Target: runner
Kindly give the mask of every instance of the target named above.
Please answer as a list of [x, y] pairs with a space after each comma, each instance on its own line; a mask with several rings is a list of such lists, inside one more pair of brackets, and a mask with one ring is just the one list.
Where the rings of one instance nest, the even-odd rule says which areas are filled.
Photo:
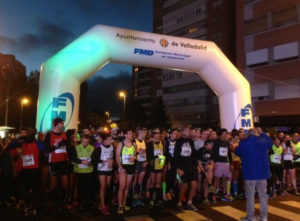
[[276, 196], [276, 187], [277, 179], [278, 179], [280, 183], [279, 192], [282, 191], [283, 191], [282, 178], [283, 173], [282, 160], [283, 149], [281, 145], [280, 144], [280, 140], [278, 137], [274, 137], [273, 141], [273, 145], [269, 152], [270, 156], [270, 161], [271, 177], [268, 181], [268, 185], [269, 193], [271, 198], [275, 198]]
[[196, 157], [196, 153], [194, 147], [194, 142], [190, 138], [190, 127], [186, 126], [182, 133], [183, 137], [177, 140], [175, 147], [174, 157], [179, 181], [179, 193], [177, 205], [178, 212], [184, 212], [182, 202], [187, 190], [188, 184], [190, 184], [190, 190], [187, 205], [187, 209], [196, 211], [198, 210], [193, 204], [193, 199], [196, 193], [197, 187], [197, 168], [200, 173], [200, 163], [197, 163]]
[[229, 143], [227, 140], [227, 133], [228, 133], [226, 129], [221, 129], [219, 132], [219, 139], [218, 139], [214, 142], [213, 153], [214, 167], [216, 168], [214, 169], [215, 185], [216, 191], [219, 192], [220, 177], [221, 178], [223, 179], [223, 192], [221, 192], [222, 197], [221, 200], [226, 202], [230, 202], [233, 200], [229, 198], [230, 190], [230, 183], [231, 185], [230, 178], [230, 172], [232, 169], [232, 157]]
[[295, 149], [296, 153], [294, 161], [295, 171], [296, 169], [296, 174], [297, 188], [299, 188], [300, 184], [300, 146], [299, 135], [298, 133], [294, 133], [292, 136], [291, 142], [291, 146]]
[[98, 207], [103, 215], [108, 215], [110, 214], [108, 206], [105, 205], [106, 201], [106, 196], [110, 197], [112, 195], [110, 194], [106, 194], [106, 193], [110, 192], [111, 179], [113, 174], [114, 154], [114, 149], [112, 145], [114, 141], [111, 135], [107, 134], [103, 134], [101, 135], [102, 143], [100, 146], [96, 151], [95, 157], [97, 166], [97, 172], [100, 185], [100, 189], [99, 194], [100, 203]]
[[141, 206], [145, 206], [141, 199], [141, 198], [143, 191], [143, 185], [144, 177], [146, 173], [146, 169], [148, 164], [146, 153], [146, 147], [145, 138], [147, 134], [146, 130], [143, 128], [138, 128], [136, 132], [137, 134], [137, 138], [135, 139], [135, 143], [137, 150], [137, 156], [136, 169], [133, 183], [132, 188], [133, 199], [132, 202], [132, 207]]
[[166, 148], [165, 146], [167, 160], [166, 158], [167, 171], [166, 182], [167, 180], [166, 193], [166, 199], [168, 200], [172, 200], [172, 194], [174, 197], [175, 192], [176, 176], [176, 166], [174, 156], [175, 146], [178, 135], [178, 131], [177, 129], [173, 129], [172, 131], [171, 129], [170, 137], [166, 143]]
[[[154, 204], [159, 207], [163, 207], [162, 197], [162, 176], [163, 170], [165, 163], [165, 154], [164, 147], [161, 141], [160, 136], [160, 130], [157, 128], [152, 131], [152, 140], [147, 146], [147, 159], [149, 163], [150, 167], [150, 184], [149, 188], [150, 192], [150, 202], [149, 206], [150, 208], [154, 206]], [[154, 199], [154, 190], [155, 189], [156, 196]]]
[[22, 189], [21, 187], [22, 193], [22, 198], [25, 202], [24, 215], [26, 216], [31, 215], [36, 216], [38, 207], [41, 199], [40, 196], [40, 184], [41, 186], [40, 177], [40, 152], [43, 148], [42, 144], [37, 142], [35, 139], [36, 132], [37, 132], [35, 128], [29, 128], [27, 136], [24, 138], [24, 142], [21, 147], [20, 156], [22, 160], [22, 169], [20, 173], [20, 178]]
[[123, 214], [125, 210], [126, 211], [130, 210], [130, 207], [126, 205], [126, 202], [128, 194], [129, 189], [131, 185], [132, 180], [135, 170], [136, 148], [133, 144], [132, 142], [133, 138], [133, 134], [132, 130], [124, 130], [124, 140], [118, 144], [116, 155], [116, 159], [119, 169], [118, 167], [119, 173], [119, 180], [118, 203], [118, 209], [117, 214]]
[[[63, 204], [67, 201], [68, 181], [69, 168], [68, 167], [68, 156], [66, 148], [67, 144], [67, 139], [66, 135], [63, 131], [64, 125], [64, 121], [60, 118], [55, 118], [53, 121], [53, 126], [51, 131], [47, 133], [45, 137], [44, 150], [47, 153], [49, 153], [50, 181], [50, 196], [53, 204], [52, 207], [53, 210], [56, 210], [60, 208], [59, 204]], [[59, 194], [57, 189], [59, 178], [61, 183], [61, 196], [59, 199]]]
[[209, 203], [208, 194], [213, 192], [213, 187], [212, 183], [213, 177], [213, 162], [212, 155], [213, 141], [211, 140], [207, 140], [206, 142], [205, 140], [204, 148], [201, 148], [197, 154], [197, 158], [199, 162], [201, 172], [199, 174], [201, 175], [200, 180], [198, 184], [201, 187], [202, 182], [200, 181], [204, 180], [203, 191], [204, 189], [204, 199], [203, 203], [208, 205]]
[[[291, 144], [290, 137], [289, 135], [285, 135], [282, 145], [283, 149], [283, 165], [284, 169], [283, 174], [283, 184], [285, 193], [286, 193], [286, 189], [288, 189], [290, 183], [292, 186], [293, 190], [295, 194], [299, 196], [300, 194], [297, 190], [296, 180], [294, 164], [293, 161], [294, 155], [296, 155], [296, 151], [294, 147]], [[290, 181], [286, 183], [286, 180]]]

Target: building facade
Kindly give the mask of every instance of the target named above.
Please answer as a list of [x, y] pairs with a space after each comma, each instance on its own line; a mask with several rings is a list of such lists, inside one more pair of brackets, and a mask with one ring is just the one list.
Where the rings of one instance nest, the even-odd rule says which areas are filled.
[[[235, 3], [231, 0], [168, 0], [161, 3], [162, 8], [161, 15], [162, 19], [161, 26], [157, 27], [156, 32], [168, 35], [203, 40], [214, 41], [230, 59], [231, 61], [235, 61]], [[191, 73], [168, 70], [162, 70], [162, 89], [163, 99], [169, 119], [174, 127], [181, 127], [187, 124], [203, 127], [216, 127], [219, 123], [219, 110], [217, 97], [214, 93], [200, 77], [197, 73]]]
[[[23, 95], [19, 92], [26, 86], [27, 79], [26, 74], [26, 67], [12, 55], [2, 54], [0, 52], [0, 125], [3, 125], [16, 127], [19, 125], [20, 107], [20, 95]], [[5, 100], [8, 99], [8, 102]]]
[[289, 0], [285, 1], [279, 0], [246, 0], [244, 1], [237, 1], [236, 10], [236, 16], [237, 62], [237, 66], [249, 81], [251, 85], [253, 109], [255, 120], [258, 124], [268, 126], [299, 126], [300, 122], [300, 62], [299, 58], [300, 50], [300, 0]]

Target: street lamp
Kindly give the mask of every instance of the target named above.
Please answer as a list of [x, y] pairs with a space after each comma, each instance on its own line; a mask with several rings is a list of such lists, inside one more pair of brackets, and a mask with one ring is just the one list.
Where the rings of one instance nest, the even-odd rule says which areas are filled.
[[105, 113], [106, 116], [107, 114], [107, 122], [111, 121], [110, 120], [110, 114], [107, 110]]
[[125, 114], [126, 108], [125, 110], [126, 104], [126, 92], [124, 91], [120, 91], [119, 93], [119, 97], [122, 98], [123, 98], [123, 106], [124, 104], [123, 111], [124, 116]]
[[23, 106], [29, 103], [29, 99], [25, 98], [22, 98], [21, 101], [21, 107], [20, 122], [20, 129], [22, 127], [23, 115]]

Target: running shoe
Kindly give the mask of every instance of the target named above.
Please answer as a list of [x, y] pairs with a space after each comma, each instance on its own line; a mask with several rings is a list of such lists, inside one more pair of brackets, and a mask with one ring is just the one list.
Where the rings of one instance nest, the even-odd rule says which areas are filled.
[[179, 213], [184, 213], [184, 209], [183, 209], [182, 205], [178, 205], [177, 204], [176, 209]]
[[103, 215], [108, 216], [106, 215], [110, 215], [110, 214], [106, 207], [101, 208], [100, 210], [102, 214]]
[[225, 195], [221, 198], [222, 201], [227, 202], [231, 202], [233, 201], [229, 198], [227, 197], [229, 196]]
[[149, 208], [153, 208], [154, 204], [154, 201], [152, 199], [149, 203]]
[[294, 193], [296, 196], [300, 196], [300, 194], [296, 189]]
[[191, 203], [192, 204], [188, 204], [187, 206], [187, 210], [198, 211], [198, 209]]
[[261, 216], [257, 216], [256, 219], [256, 221], [267, 221], [267, 218], [262, 218]]
[[129, 211], [131, 208], [125, 204], [123, 207], [125, 211]]
[[201, 203], [205, 205], [210, 205], [210, 201], [207, 199], [206, 199]]
[[234, 198], [231, 196], [233, 195], [225, 195], [232, 201]]
[[146, 205], [141, 201], [143, 200], [139, 199], [136, 201], [137, 206], [141, 206], [144, 207]]
[[250, 218], [247, 216], [245, 217], [241, 217], [241, 219], [239, 220], [244, 221], [256, 221], [256, 219], [254, 218]]
[[117, 212], [118, 215], [122, 215], [124, 212], [123, 207], [121, 206], [119, 206]]

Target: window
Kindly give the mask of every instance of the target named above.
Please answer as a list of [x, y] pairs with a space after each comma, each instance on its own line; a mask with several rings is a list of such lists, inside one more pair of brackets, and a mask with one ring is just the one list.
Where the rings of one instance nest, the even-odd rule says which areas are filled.
[[198, 27], [193, 27], [195, 28], [190, 28], [189, 30], [189, 34], [193, 33], [197, 31], [198, 31]]
[[276, 12], [275, 11], [272, 15], [272, 26], [274, 27], [278, 27], [282, 26], [286, 24], [293, 23], [297, 21], [297, 12], [296, 7], [294, 7], [292, 8], [286, 9], [282, 11]]
[[172, 86], [163, 88], [163, 93], [166, 94], [182, 92], [186, 91], [197, 90], [206, 88], [206, 84], [204, 82], [200, 81], [201, 82], [197, 82], [185, 84]]
[[212, 4], [212, 9], [215, 11], [220, 11], [222, 6], [222, 2], [220, 1], [218, 1]]
[[195, 10], [196, 15], [200, 15], [202, 11], [201, 8]]
[[263, 31], [267, 30], [267, 16], [263, 16], [263, 17], [257, 19], [251, 20], [246, 22], [246, 35], [248, 35]]

